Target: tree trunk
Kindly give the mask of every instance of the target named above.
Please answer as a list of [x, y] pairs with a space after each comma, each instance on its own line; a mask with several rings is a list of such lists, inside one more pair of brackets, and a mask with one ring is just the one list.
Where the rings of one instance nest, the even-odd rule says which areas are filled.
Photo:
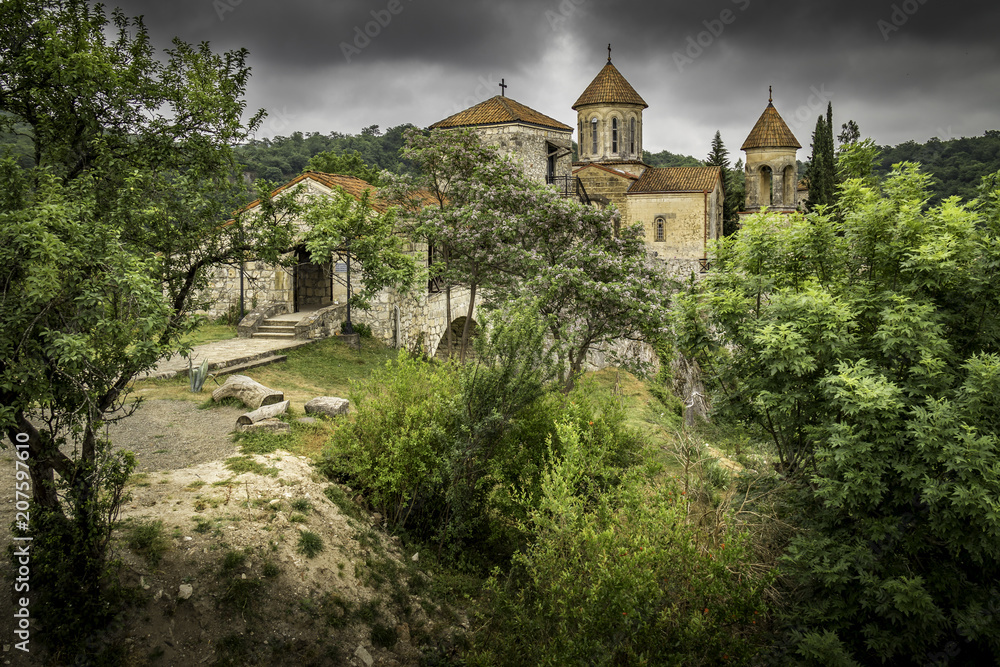
[[239, 416], [237, 420], [237, 425], [247, 425], [255, 423], [268, 418], [276, 417], [286, 412], [290, 403], [289, 399], [280, 402], [263, 406], [251, 412], [245, 413]]
[[246, 376], [240, 375], [230, 375], [222, 386], [215, 390], [212, 395], [213, 401], [218, 402], [225, 398], [233, 397], [238, 399], [253, 411], [263, 406], [275, 404], [284, 400], [283, 392], [270, 389]]
[[476, 287], [476, 283], [472, 283], [470, 290], [470, 300], [465, 322], [464, 323], [461, 345], [460, 357], [460, 361], [463, 365], [465, 362], [468, 340], [475, 303]]
[[[56, 449], [52, 454], [46, 450], [54, 447], [46, 447], [42, 435], [27, 419], [22, 411], [18, 411], [15, 416], [17, 426], [8, 430], [8, 439], [15, 445], [24, 443], [18, 440], [18, 434], [27, 435], [28, 466], [31, 479], [32, 497], [37, 504], [48, 510], [62, 512], [56, 491], [54, 476], [57, 469], [62, 477], [68, 479], [72, 472], [72, 462], [61, 452]], [[15, 448], [15, 452], [24, 450]]]

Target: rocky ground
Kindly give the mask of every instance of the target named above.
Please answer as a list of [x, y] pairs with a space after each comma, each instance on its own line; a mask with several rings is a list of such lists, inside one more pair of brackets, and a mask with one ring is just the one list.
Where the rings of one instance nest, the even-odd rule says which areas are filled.
[[[112, 429], [113, 442], [137, 452], [140, 471], [129, 484], [132, 497], [123, 512], [114, 550], [122, 562], [121, 580], [140, 589], [143, 602], [117, 627], [108, 628], [104, 637], [118, 637], [128, 645], [129, 665], [416, 665], [423, 656], [438, 665], [461, 644], [468, 621], [461, 607], [434, 603], [436, 583], [423, 569], [419, 554], [405, 549], [351, 501], [351, 491], [320, 478], [307, 460], [282, 451], [225, 462], [239, 453], [229, 434], [239, 409], [223, 407], [201, 410], [191, 401], [151, 400], [137, 413]], [[7, 547], [13, 510], [14, 462], [9, 449], [2, 456], [0, 494], [1, 547]], [[11, 631], [3, 632], [3, 664], [46, 664], [37, 655], [29, 661], [13, 649]], [[1, 596], [0, 625], [7, 626], [14, 610], [9, 596]], [[321, 547], [310, 556], [303, 549], [310, 544]], [[9, 567], [5, 558], [0, 565], [6, 575]]]

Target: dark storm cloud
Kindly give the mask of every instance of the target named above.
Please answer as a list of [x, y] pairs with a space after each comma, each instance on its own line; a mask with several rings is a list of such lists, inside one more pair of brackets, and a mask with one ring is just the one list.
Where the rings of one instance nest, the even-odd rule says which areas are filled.
[[179, 0], [168, 4], [125, 0], [119, 3], [128, 15], [144, 14], [156, 46], [164, 47], [175, 34], [188, 42], [210, 41], [216, 49], [249, 48], [253, 75], [247, 93], [249, 107], [266, 107], [271, 115], [259, 133], [265, 137], [295, 130], [356, 132], [366, 125], [428, 124], [499, 92], [496, 86], [502, 76], [511, 86], [506, 94], [572, 126], [577, 123], [570, 105], [605, 63], [607, 42], [612, 42], [614, 63], [650, 105], [645, 117], [645, 148], [705, 156], [713, 131], [720, 129], [733, 155], [767, 103], [767, 87], [774, 86], [774, 103], [804, 147], [799, 158], [807, 159], [814, 122], [832, 100], [837, 128], [850, 117], [881, 144], [976, 134], [999, 127], [1000, 54], [994, 32], [1000, 21], [1000, 5], [934, 0], [808, 2], [749, 0], [714, 0], [710, 2], [612, 2], [608, 0], [531, 0], [456, 3], [443, 0], [383, 0], [328, 2], [289, 0], [280, 4], [249, 0]]

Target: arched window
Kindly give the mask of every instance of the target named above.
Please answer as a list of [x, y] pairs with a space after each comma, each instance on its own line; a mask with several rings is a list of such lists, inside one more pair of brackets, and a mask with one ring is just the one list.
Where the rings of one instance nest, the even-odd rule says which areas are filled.
[[591, 153], [596, 156], [598, 151], [598, 119], [595, 117], [591, 119]]
[[613, 154], [618, 154], [619, 138], [618, 131], [619, 133], [618, 119], [613, 117], [612, 122], [612, 146], [611, 150]]
[[765, 165], [760, 168], [759, 175], [759, 206], [772, 206], [772, 171], [769, 166]]
[[636, 146], [636, 119], [631, 117], [630, 122], [630, 128], [629, 132], [630, 140], [630, 153], [634, 155], [636, 152], [635, 144]]
[[655, 240], [660, 242], [664, 241], [665, 236], [665, 220], [661, 217], [657, 217], [654, 224], [655, 228]]

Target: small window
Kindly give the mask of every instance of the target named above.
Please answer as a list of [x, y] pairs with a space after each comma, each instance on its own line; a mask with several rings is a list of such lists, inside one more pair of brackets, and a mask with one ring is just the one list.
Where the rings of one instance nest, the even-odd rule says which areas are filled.
[[634, 155], [636, 152], [635, 146], [636, 138], [636, 122], [635, 118], [630, 118], [630, 128], [629, 132], [630, 142], [630, 153]]
[[655, 221], [655, 240], [660, 242], [664, 241], [664, 234], [665, 222], [662, 217], [658, 217]]
[[618, 131], [619, 133], [618, 119], [613, 117], [612, 124], [612, 153], [617, 155], [618, 151], [619, 140]]
[[591, 121], [591, 153], [596, 155], [598, 151], [598, 121], [595, 116]]

